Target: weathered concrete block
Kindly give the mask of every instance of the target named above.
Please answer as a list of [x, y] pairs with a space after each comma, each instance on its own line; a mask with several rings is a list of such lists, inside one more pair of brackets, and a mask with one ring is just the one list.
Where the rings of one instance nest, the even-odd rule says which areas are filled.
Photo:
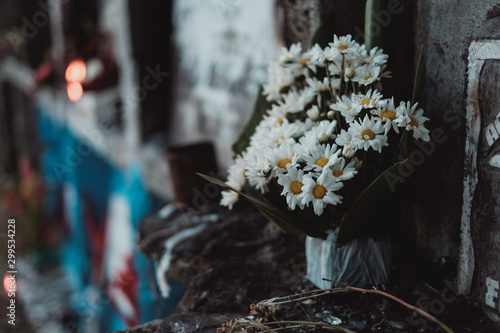
[[460, 292], [469, 293], [492, 311], [499, 321], [500, 304], [499, 299], [500, 262], [497, 260], [500, 256], [500, 199], [498, 192], [500, 185], [500, 109], [497, 100], [500, 90], [500, 39], [497, 31], [500, 26], [499, 17], [493, 17], [485, 22], [476, 32], [474, 38], [469, 47], [468, 62], [468, 73], [465, 161], [460, 256], [458, 278], [458, 287]]

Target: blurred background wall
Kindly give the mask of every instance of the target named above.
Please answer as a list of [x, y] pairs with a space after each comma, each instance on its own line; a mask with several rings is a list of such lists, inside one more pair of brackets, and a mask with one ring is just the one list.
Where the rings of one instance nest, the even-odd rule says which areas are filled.
[[[159, 297], [153, 263], [137, 249], [137, 227], [140, 219], [174, 197], [165, 152], [172, 147], [205, 140], [215, 143], [220, 164], [226, 167], [231, 159], [229, 143], [235, 139], [251, 112], [259, 84], [265, 81], [267, 62], [274, 57], [281, 44], [277, 3], [273, 1], [175, 1], [63, 0], [18, 1], [2, 0], [0, 4], [0, 97], [2, 216], [15, 217], [24, 232], [19, 232], [19, 263], [38, 278], [19, 277], [19, 299], [29, 305], [25, 312], [32, 325], [27, 331], [113, 331], [172, 314], [183, 288], [173, 282], [169, 299]], [[32, 286], [35, 280], [43, 281], [48, 272], [57, 272], [61, 293], [47, 287], [45, 292]], [[39, 304], [44, 295], [53, 301], [47, 306]]]

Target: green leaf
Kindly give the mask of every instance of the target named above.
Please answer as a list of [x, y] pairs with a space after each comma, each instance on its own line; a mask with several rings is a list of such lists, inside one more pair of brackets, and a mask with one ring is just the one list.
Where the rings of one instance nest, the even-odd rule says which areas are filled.
[[418, 102], [422, 94], [425, 81], [426, 72], [426, 68], [425, 59], [423, 53], [423, 47], [422, 45], [420, 52], [416, 71], [414, 85], [413, 93], [411, 103], [413, 105], [417, 102]]
[[404, 130], [403, 131], [396, 151], [396, 155], [394, 156], [395, 160], [401, 157], [405, 159], [408, 158], [408, 131]]
[[254, 109], [252, 114], [244, 129], [236, 141], [233, 143], [232, 148], [233, 152], [237, 155], [239, 155], [249, 146], [251, 136], [254, 134], [256, 128], [266, 113], [267, 110], [271, 108], [272, 102], [267, 101], [266, 97], [263, 94], [263, 86], [260, 86], [259, 92], [256, 100], [254, 104]]
[[222, 181], [220, 180], [203, 174], [197, 173], [201, 177], [219, 186], [238, 193], [243, 197], [250, 201], [258, 210], [272, 222], [276, 224], [282, 231], [297, 234], [304, 233], [314, 237], [325, 238], [326, 234], [322, 230], [318, 230], [311, 224], [303, 220], [298, 216], [292, 213], [288, 214], [283, 211], [273, 206], [268, 203], [246, 194], [231, 187]]
[[365, 8], [365, 41], [366, 49], [369, 50], [376, 46], [384, 49], [385, 52], [391, 56], [391, 52], [389, 52], [388, 47], [392, 44], [393, 38], [392, 39], [396, 24], [396, 20], [392, 16], [388, 23], [382, 25], [379, 21], [379, 14], [383, 11], [387, 12], [388, 4], [390, 0], [367, 0]]
[[327, 46], [331, 42], [333, 42], [333, 36], [335, 32], [334, 29], [333, 18], [334, 20], [334, 13], [330, 13], [320, 25], [315, 32], [311, 38], [309, 44], [309, 49], [316, 44], [323, 48]]
[[381, 218], [378, 216], [374, 216], [374, 212], [381, 207], [390, 210], [396, 208], [384, 204], [387, 198], [395, 192], [397, 188], [404, 183], [406, 177], [401, 174], [402, 168], [409, 163], [407, 159], [397, 163], [387, 169], [381, 174], [359, 195], [343, 218], [337, 239], [337, 243], [341, 245], [345, 244], [355, 237], [361, 231], [372, 230], [374, 226], [374, 222]]

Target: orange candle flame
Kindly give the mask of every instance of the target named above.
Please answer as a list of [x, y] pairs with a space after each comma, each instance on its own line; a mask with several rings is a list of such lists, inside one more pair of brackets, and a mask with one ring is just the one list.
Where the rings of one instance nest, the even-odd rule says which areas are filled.
[[4, 288], [7, 294], [12, 293], [17, 291], [17, 283], [14, 278], [13, 280], [11, 277], [11, 273], [10, 275], [9, 273], [4, 276], [4, 280], [3, 282]]
[[81, 83], [85, 80], [86, 74], [86, 67], [85, 63], [81, 60], [73, 60], [68, 66], [65, 73], [65, 77], [67, 82], [77, 82]]
[[67, 94], [70, 101], [75, 102], [81, 99], [81, 98], [83, 94], [83, 89], [82, 85], [78, 82], [71, 82], [67, 84]]

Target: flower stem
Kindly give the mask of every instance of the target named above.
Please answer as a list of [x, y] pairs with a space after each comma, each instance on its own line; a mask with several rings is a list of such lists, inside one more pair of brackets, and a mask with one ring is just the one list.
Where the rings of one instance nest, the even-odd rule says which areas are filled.
[[[396, 154], [394, 157], [394, 163], [397, 161], [399, 156], [403, 157], [403, 159], [406, 159], [408, 156], [408, 149], [407, 147], [408, 143], [407, 136], [408, 131], [407, 131], [403, 129], [404, 132], [403, 133], [401, 136], [400, 140], [397, 147]], [[404, 152], [403, 150], [404, 147]]]
[[344, 81], [345, 61], [345, 56], [346, 55], [342, 54], [342, 63], [340, 77], [340, 83], [339, 90], [342, 94], [343, 89], [343, 85], [345, 85]]
[[355, 86], [355, 82], [351, 80], [352, 87], [353, 91], [353, 93], [357, 94], [357, 90]]
[[325, 66], [326, 73], [328, 78], [329, 90], [331, 95], [332, 101], [335, 101], [336, 97], [336, 95], [332, 87], [332, 82], [331, 75], [328, 68], [328, 62]]

